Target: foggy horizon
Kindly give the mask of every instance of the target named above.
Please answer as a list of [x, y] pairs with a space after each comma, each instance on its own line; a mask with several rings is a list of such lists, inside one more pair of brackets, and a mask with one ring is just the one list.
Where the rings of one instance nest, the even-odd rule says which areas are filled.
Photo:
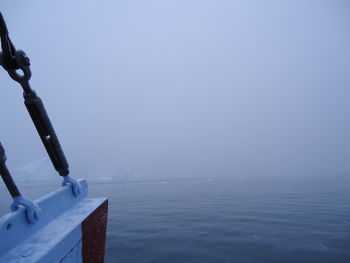
[[[259, 1], [103, 1], [64, 1], [55, 2], [35, 1], [14, 1], [0, 4], [12, 40], [17, 49], [23, 49], [30, 59], [32, 72], [31, 86], [42, 99], [70, 165], [71, 175], [84, 178], [89, 172], [116, 165], [161, 178], [263, 175], [332, 175], [350, 173], [350, 124], [349, 120], [350, 104], [350, 28], [349, 3], [345, 1], [270, 1], [263, 3]], [[1, 97], [0, 102], [2, 114], [0, 140], [7, 152], [9, 170], [47, 156], [23, 103], [22, 88], [1, 69], [0, 74]]]

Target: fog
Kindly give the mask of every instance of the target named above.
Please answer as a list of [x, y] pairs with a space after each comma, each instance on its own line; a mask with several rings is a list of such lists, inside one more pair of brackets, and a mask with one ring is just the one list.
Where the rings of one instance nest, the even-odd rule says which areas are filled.
[[[350, 172], [350, 51], [350, 4], [346, 1], [213, 1], [206, 0], [90, 1], [24, 1], [15, 0], [0, 4], [13, 42], [18, 49], [23, 49], [31, 60], [32, 77], [31, 84], [43, 101], [60, 140], [74, 176], [83, 177], [90, 172], [109, 167], [119, 166], [142, 172], [151, 177], [163, 178], [265, 175], [304, 175], [345, 174]], [[1, 68], [0, 75], [0, 105], [1, 119], [0, 140], [6, 148], [9, 168], [13, 168], [44, 157], [46, 153], [24, 106], [21, 88]]]

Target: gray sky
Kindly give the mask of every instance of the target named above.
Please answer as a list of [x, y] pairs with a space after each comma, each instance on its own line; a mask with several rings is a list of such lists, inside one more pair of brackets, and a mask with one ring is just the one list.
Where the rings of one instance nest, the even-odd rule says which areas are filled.
[[[70, 164], [72, 173], [81, 178], [86, 172], [116, 163], [158, 177], [168, 177], [236, 175], [337, 174], [350, 172], [350, 5], [348, 1], [274, 1], [174, 0], [132, 1], [128, 0], [26, 1], [13, 0], [0, 4], [0, 8], [7, 22], [11, 38], [18, 49], [23, 49], [31, 59], [33, 76], [31, 83], [43, 100]], [[6, 148], [10, 166], [15, 167], [46, 155], [23, 103], [20, 87], [1, 69], [0, 76], [0, 102], [1, 122], [0, 139]]]

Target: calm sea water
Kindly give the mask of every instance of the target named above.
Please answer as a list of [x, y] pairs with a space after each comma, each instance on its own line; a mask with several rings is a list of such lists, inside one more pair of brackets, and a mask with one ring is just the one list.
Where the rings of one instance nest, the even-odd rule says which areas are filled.
[[[284, 262], [311, 262], [350, 263], [350, 178], [345, 176], [321, 177], [279, 177], [227, 178], [127, 183], [90, 184], [90, 196], [109, 196], [109, 211], [106, 262], [165, 262], [169, 263], [176, 262]], [[38, 186], [26, 191], [27, 195], [38, 196], [44, 191]], [[0, 212], [4, 211], [3, 203]]]

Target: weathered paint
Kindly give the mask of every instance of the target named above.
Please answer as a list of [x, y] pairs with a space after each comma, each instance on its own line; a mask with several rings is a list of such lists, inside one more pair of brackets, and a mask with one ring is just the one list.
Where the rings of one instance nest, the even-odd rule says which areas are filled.
[[59, 263], [71, 263], [82, 262], [82, 252], [81, 254], [82, 248], [82, 241], [79, 241], [78, 244], [75, 245], [64, 258], [59, 261]]
[[[85, 262], [103, 262], [106, 220], [107, 216], [107, 202], [106, 198], [87, 198], [87, 192], [88, 188], [85, 180], [80, 181], [83, 187], [82, 193], [77, 197], [73, 196], [71, 188], [66, 186], [36, 201], [42, 209], [39, 219], [35, 224], [28, 224], [25, 218], [25, 210], [21, 209], [18, 211], [10, 213], [0, 219], [0, 263], [23, 262], [39, 263], [60, 262], [64, 263], [83, 262], [84, 241], [95, 238], [95, 241], [91, 243], [88, 255], [95, 253], [99, 254], [99, 261], [84, 261]], [[92, 230], [96, 226], [96, 231]]]
[[104, 263], [104, 256], [106, 233], [107, 220], [108, 204], [108, 200], [106, 200], [91, 214], [83, 221], [82, 226], [82, 236], [83, 234], [82, 243], [82, 251], [83, 263]]

